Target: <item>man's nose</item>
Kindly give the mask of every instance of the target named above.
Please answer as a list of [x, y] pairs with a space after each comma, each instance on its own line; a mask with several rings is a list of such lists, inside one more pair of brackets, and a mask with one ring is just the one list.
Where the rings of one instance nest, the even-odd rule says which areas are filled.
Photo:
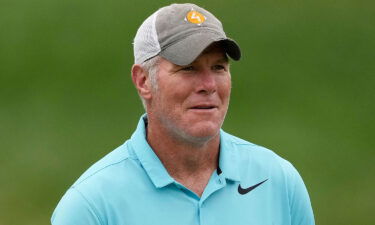
[[216, 82], [215, 75], [212, 71], [208, 70], [203, 70], [199, 75], [199, 83], [197, 87], [198, 89], [198, 93], [207, 94], [211, 94], [215, 92], [216, 92], [217, 87]]

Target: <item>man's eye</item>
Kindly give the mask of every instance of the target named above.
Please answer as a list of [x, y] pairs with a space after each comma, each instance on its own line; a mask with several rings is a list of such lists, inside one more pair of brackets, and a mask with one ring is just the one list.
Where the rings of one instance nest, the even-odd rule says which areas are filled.
[[194, 69], [194, 67], [192, 66], [187, 66], [180, 69], [183, 71], [193, 71]]
[[214, 65], [213, 68], [215, 70], [226, 70], [226, 67], [222, 65]]

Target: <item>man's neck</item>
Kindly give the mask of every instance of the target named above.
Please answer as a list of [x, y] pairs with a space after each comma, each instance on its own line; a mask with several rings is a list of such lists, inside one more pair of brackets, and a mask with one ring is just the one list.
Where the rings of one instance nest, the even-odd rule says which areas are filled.
[[218, 162], [220, 138], [219, 134], [206, 142], [194, 145], [194, 144], [182, 141], [171, 136], [160, 130], [154, 131], [152, 128], [148, 127], [147, 131], [147, 140], [150, 145], [170, 175], [177, 181], [194, 192], [199, 196], [201, 196], [212, 174], [218, 167]]

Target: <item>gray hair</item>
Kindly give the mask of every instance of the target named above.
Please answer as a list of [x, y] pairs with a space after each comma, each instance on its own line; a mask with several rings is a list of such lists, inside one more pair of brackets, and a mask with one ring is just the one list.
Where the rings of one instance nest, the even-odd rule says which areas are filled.
[[[141, 66], [147, 73], [148, 78], [149, 78], [152, 90], [155, 91], [158, 89], [157, 79], [158, 67], [160, 60], [161, 57], [160, 56], [156, 56], [140, 64]], [[147, 108], [145, 100], [141, 95], [140, 98], [142, 102], [142, 104], [145, 110], [147, 110]]]

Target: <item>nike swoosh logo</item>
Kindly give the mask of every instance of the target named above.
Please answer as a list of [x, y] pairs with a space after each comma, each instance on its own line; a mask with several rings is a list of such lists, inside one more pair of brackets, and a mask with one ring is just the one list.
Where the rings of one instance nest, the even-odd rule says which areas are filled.
[[265, 180], [259, 183], [254, 185], [247, 188], [242, 188], [240, 184], [239, 183], [238, 190], [239, 194], [244, 195], [248, 193], [256, 188], [268, 180], [268, 179]]

